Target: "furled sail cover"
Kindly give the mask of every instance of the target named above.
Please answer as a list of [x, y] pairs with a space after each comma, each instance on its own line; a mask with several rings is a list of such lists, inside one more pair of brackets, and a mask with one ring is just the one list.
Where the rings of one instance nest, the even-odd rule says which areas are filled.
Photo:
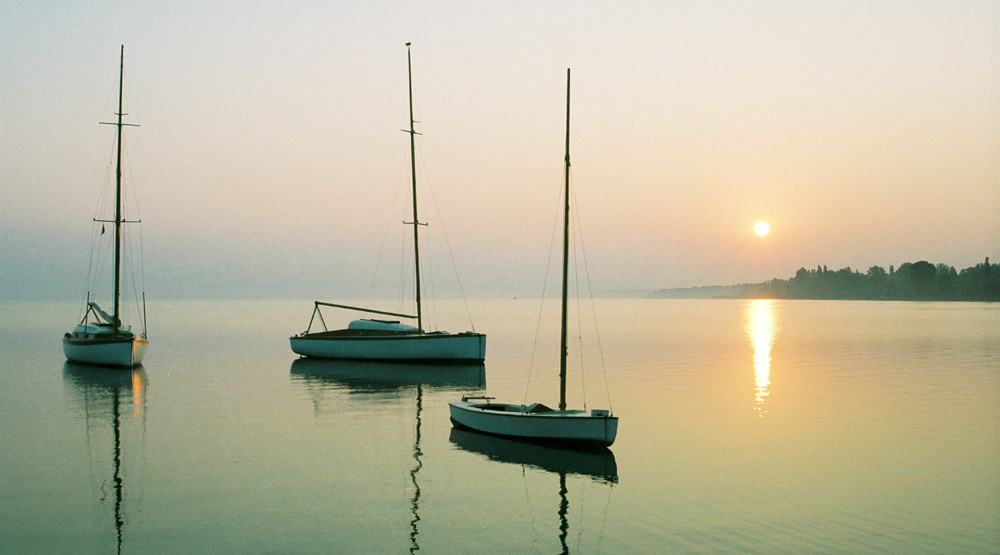
[[89, 305], [94, 311], [97, 314], [108, 324], [112, 324], [112, 317], [99, 307], [96, 302], [90, 302]]

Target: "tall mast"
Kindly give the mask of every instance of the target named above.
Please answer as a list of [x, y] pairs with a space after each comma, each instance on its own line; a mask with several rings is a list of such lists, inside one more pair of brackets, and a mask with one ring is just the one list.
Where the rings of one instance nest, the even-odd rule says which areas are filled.
[[113, 317], [112, 327], [114, 335], [118, 333], [120, 318], [120, 292], [121, 226], [122, 222], [121, 209], [121, 173], [122, 127], [122, 113], [124, 50], [124, 44], [121, 50], [119, 99], [117, 114], [117, 152], [116, 175], [116, 204], [114, 225], [115, 229], [115, 265], [114, 288]]
[[418, 240], [418, 231], [420, 223], [418, 219], [416, 171], [415, 160], [415, 136], [413, 106], [412, 79], [412, 69], [410, 53], [411, 42], [407, 42], [408, 75], [410, 128], [409, 128], [411, 152], [411, 173], [413, 216], [413, 236], [415, 271], [415, 294], [418, 329], [422, 329], [421, 292], [421, 285]]
[[565, 163], [564, 169], [565, 189], [564, 232], [562, 280], [561, 332], [560, 363], [560, 395], [559, 410], [566, 410], [566, 397], [567, 347], [567, 325], [568, 283], [569, 230], [570, 194], [569, 188], [570, 150], [570, 71], [568, 67], [567, 74], [566, 138]]

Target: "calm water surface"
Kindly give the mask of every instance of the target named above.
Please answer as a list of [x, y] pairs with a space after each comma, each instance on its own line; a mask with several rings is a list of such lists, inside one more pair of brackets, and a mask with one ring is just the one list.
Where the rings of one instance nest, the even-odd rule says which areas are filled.
[[[466, 392], [557, 403], [557, 323], [546, 313], [534, 353], [537, 300], [470, 302], [478, 330], [489, 334], [486, 366], [421, 368], [296, 360], [286, 338], [307, 324], [312, 302], [150, 302], [151, 344], [142, 370], [110, 372], [65, 364], [59, 339], [80, 312], [76, 303], [3, 302], [0, 354], [0, 553], [720, 553], [939, 553], [1000, 551], [1000, 306], [984, 304], [789, 301], [609, 300], [597, 302], [610, 398], [597, 363], [586, 362], [586, 378], [569, 384], [570, 404], [612, 409], [621, 418], [619, 436], [610, 454], [573, 455], [452, 431], [446, 403]], [[444, 303], [439, 320], [451, 332], [467, 329], [464, 305]], [[589, 355], [601, 353], [587, 343], [579, 348]]]

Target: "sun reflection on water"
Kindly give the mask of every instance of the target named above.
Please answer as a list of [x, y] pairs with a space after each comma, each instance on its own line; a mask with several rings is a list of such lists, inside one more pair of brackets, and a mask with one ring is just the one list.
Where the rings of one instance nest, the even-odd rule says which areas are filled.
[[765, 403], [769, 394], [771, 357], [771, 350], [780, 328], [777, 321], [775, 301], [768, 299], [753, 299], [748, 302], [745, 309], [745, 331], [752, 347], [755, 380], [754, 409], [760, 418], [767, 413]]
[[146, 375], [143, 369], [133, 369], [131, 375], [133, 413], [136, 415], [141, 415], [145, 397]]

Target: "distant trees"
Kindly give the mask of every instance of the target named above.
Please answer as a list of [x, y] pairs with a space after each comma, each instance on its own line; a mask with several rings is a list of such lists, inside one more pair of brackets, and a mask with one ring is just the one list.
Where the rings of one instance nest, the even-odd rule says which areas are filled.
[[960, 297], [970, 299], [1000, 301], [1000, 264], [990, 265], [988, 257], [984, 264], [979, 264], [974, 267], [963, 270], [956, 277], [955, 286]]
[[895, 300], [956, 301], [1000, 301], [1000, 264], [992, 264], [987, 257], [985, 262], [958, 272], [954, 267], [922, 261], [901, 264], [898, 268], [890, 266], [888, 272], [880, 266], [872, 266], [864, 274], [848, 267], [830, 272], [824, 264], [813, 270], [799, 268], [793, 277], [785, 280], [775, 278], [764, 283], [660, 290], [651, 295], [657, 298], [747, 298], [761, 297], [795, 299]]
[[866, 297], [870, 299], [880, 299], [887, 297], [890, 280], [890, 274], [885, 271], [881, 266], [871, 266], [866, 274]]
[[787, 280], [774, 279], [764, 283], [739, 286], [741, 294], [733, 296], [748, 297], [765, 296], [777, 298], [810, 299], [926, 300], [1000, 301], [1000, 264], [990, 264], [988, 257], [985, 262], [958, 272], [951, 266], [923, 261], [901, 264], [898, 269], [891, 266], [889, 272], [879, 266], [872, 266], [863, 274], [848, 267], [830, 272], [824, 264], [811, 271], [801, 267], [793, 277]]

